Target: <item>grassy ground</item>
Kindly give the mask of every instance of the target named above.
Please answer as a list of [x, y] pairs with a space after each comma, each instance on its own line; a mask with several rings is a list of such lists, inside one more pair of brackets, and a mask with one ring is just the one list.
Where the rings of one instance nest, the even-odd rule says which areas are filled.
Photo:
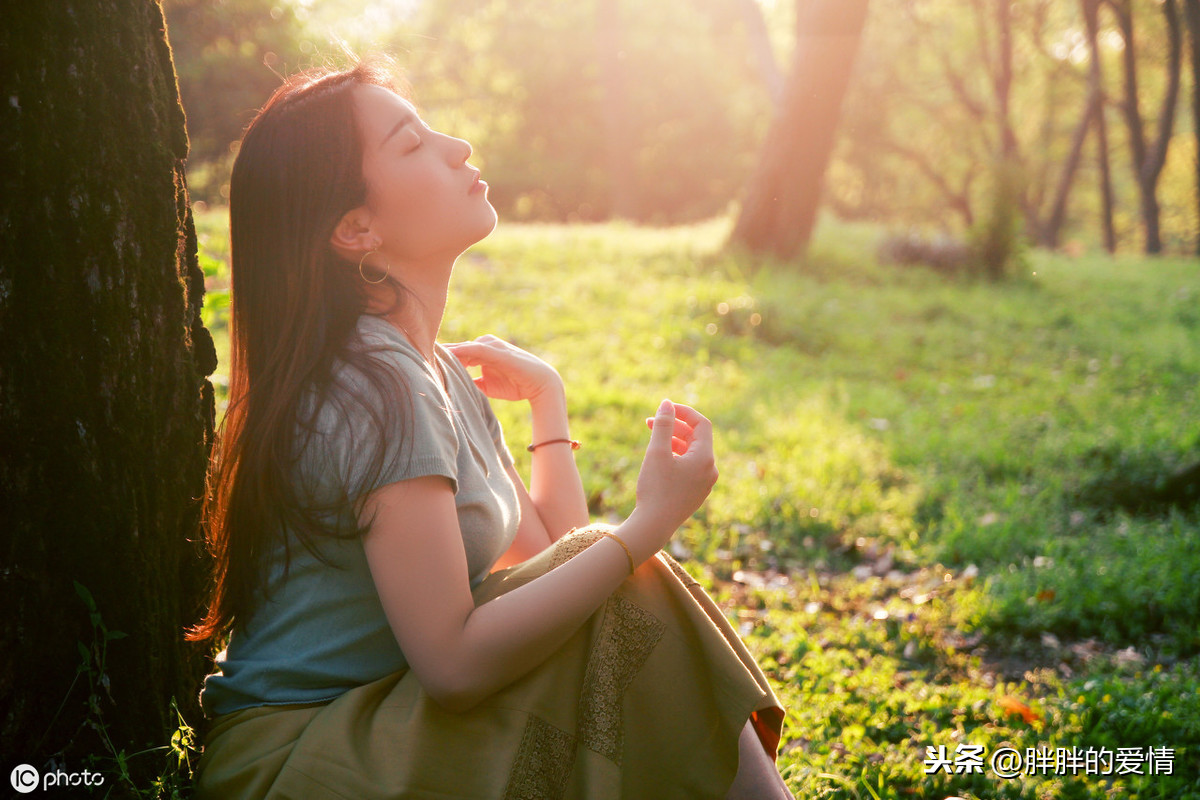
[[[630, 512], [650, 414], [663, 396], [693, 405], [713, 421], [720, 480], [706, 504], [678, 533], [671, 549], [728, 610], [789, 710], [779, 764], [797, 796], [851, 798], [1200, 798], [1200, 509], [1171, 506], [1159, 496], [1165, 475], [1199, 457], [1200, 269], [1195, 260], [1031, 253], [1028, 273], [999, 286], [874, 262], [875, 228], [823, 220], [805, 263], [757, 269], [718, 252], [727, 220], [685, 228], [645, 229], [623, 226], [502, 226], [458, 261], [439, 340], [458, 341], [492, 332], [551, 361], [565, 378], [573, 435], [585, 442], [577, 457], [594, 518], [617, 520]], [[225, 210], [197, 214], [210, 290], [210, 319], [224, 363]], [[520, 470], [528, 477], [526, 407], [493, 401]], [[1039, 761], [1011, 766], [1017, 777], [999, 775], [1004, 749], [1046, 748]], [[927, 761], [943, 747], [948, 769]]]

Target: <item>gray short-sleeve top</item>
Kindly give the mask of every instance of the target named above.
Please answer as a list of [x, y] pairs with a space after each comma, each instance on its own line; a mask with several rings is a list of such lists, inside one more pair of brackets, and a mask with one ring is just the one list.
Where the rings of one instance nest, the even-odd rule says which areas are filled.
[[[409, 401], [385, 394], [339, 360], [334, 361], [335, 379], [354, 385], [374, 410], [356, 403], [325, 401], [315, 418], [314, 433], [302, 449], [293, 475], [320, 501], [341, 487], [351, 488], [351, 496], [400, 480], [434, 473], [450, 478], [472, 586], [484, 579], [515, 537], [520, 520], [519, 498], [507, 468], [514, 463], [489, 400], [455, 356], [439, 342], [434, 351], [448, 385], [400, 330], [381, 317], [364, 314], [356, 321], [357, 340], [375, 351], [372, 358], [401, 373], [409, 387]], [[282, 565], [283, 542], [276, 543], [269, 580], [272, 593], [243, 624], [235, 621], [227, 647], [217, 657], [217, 670], [206, 677], [199, 699], [209, 717], [252, 706], [324, 701], [407, 666], [382, 608], [360, 538], [320, 537], [317, 546], [334, 567], [313, 556], [289, 530], [287, 534], [291, 561], [285, 578]], [[371, 426], [371, 410], [379, 412], [385, 402], [397, 406], [381, 438]], [[382, 448], [382, 468], [374, 482], [367, 483], [367, 466]], [[331, 522], [344, 531], [355, 521], [345, 514]]]

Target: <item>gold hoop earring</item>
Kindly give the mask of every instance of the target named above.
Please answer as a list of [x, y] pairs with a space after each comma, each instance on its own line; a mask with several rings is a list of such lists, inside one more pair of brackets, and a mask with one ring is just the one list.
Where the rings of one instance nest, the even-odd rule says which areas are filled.
[[382, 282], [388, 278], [390, 274], [390, 262], [387, 263], [387, 268], [384, 276], [377, 280], [368, 280], [363, 272], [363, 262], [367, 256], [378, 251], [376, 248], [363, 254], [359, 262], [359, 272], [364, 281], [371, 284], [376, 284]]

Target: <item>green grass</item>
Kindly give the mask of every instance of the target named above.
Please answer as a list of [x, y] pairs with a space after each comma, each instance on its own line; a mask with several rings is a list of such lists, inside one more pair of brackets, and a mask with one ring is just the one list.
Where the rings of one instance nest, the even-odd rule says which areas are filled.
[[[824, 220], [803, 263], [755, 268], [719, 251], [728, 219], [686, 227], [648, 230], [624, 225], [528, 226], [504, 224], [457, 262], [439, 340], [457, 342], [491, 332], [552, 362], [565, 379], [573, 435], [585, 444], [576, 456], [594, 518], [616, 520], [630, 513], [648, 432], [643, 420], [664, 396], [694, 406], [712, 420], [720, 478], [708, 501], [678, 533], [671, 547], [727, 608], [790, 711], [779, 765], [790, 786], [803, 797], [876, 798], [1200, 797], [1200, 540], [1197, 510], [1150, 502], [1134, 507], [1120, 498], [1150, 496], [1170, 469], [1200, 458], [1197, 377], [1200, 373], [1200, 268], [1190, 259], [1029, 254], [1029, 272], [1000, 285], [875, 263], [875, 228]], [[1095, 769], [999, 778], [985, 761], [997, 747], [1174, 748], [1170, 775], [1099, 775]], [[209, 321], [225, 364], [226, 211], [215, 209], [196, 215], [210, 291]], [[983, 744], [983, 773], [925, 774], [926, 747]], [[492, 401], [519, 468], [528, 477], [528, 406]], [[1032, 708], [1025, 719], [1007, 696]]]

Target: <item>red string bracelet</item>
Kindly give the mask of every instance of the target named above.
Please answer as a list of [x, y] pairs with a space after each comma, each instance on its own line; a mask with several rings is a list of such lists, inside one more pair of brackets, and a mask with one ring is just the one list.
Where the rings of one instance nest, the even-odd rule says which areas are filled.
[[533, 452], [536, 448], [546, 444], [561, 442], [566, 442], [571, 444], [572, 450], [578, 450], [581, 446], [580, 440], [562, 438], [544, 441], [536, 444], [531, 444], [526, 447], [529, 452]]

